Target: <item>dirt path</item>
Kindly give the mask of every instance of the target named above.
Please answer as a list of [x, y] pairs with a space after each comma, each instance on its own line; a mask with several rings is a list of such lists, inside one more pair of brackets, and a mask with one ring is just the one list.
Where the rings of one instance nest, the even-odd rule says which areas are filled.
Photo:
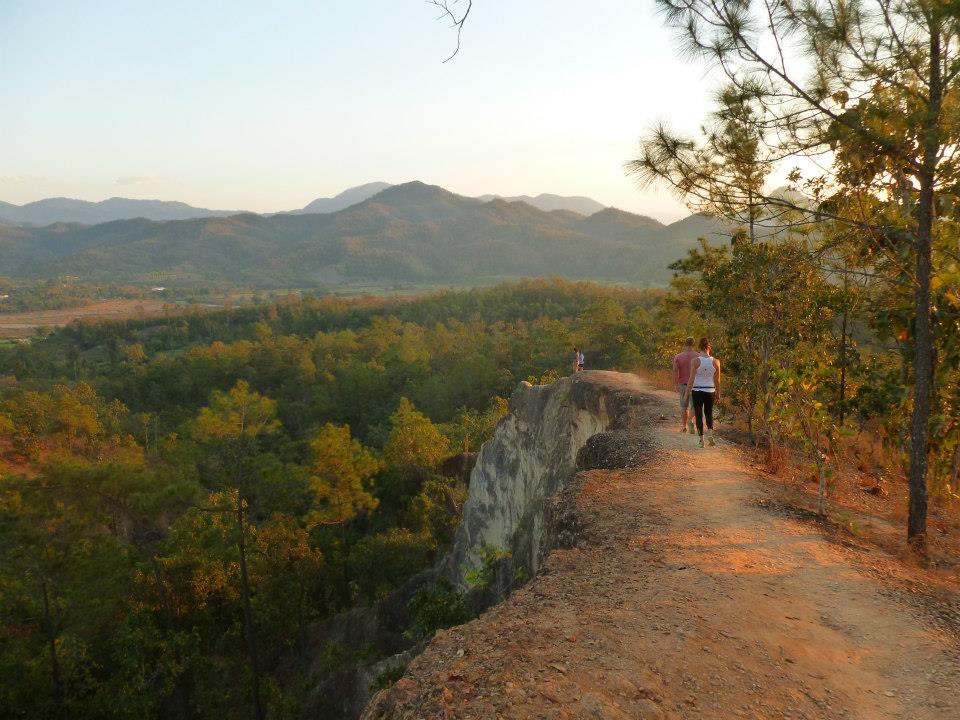
[[[653, 430], [659, 448], [650, 464], [638, 470], [588, 471], [578, 475], [576, 505], [585, 533], [577, 549], [553, 551], [542, 575], [472, 623], [440, 633], [399, 682], [370, 705], [365, 718], [889, 718], [945, 720], [960, 717], [960, 647], [955, 629], [909, 589], [914, 575], [883, 554], [826, 537], [817, 523], [781, 505], [753, 478], [735, 448], [723, 445], [701, 450], [666, 422]], [[661, 393], [664, 414], [673, 415], [667, 395]]]

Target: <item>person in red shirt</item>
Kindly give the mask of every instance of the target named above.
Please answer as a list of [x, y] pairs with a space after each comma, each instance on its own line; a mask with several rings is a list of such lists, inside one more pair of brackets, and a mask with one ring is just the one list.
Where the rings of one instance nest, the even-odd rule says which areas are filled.
[[[689, 405], [689, 396], [687, 392], [687, 385], [691, 369], [691, 363], [700, 356], [693, 348], [694, 344], [694, 337], [689, 337], [685, 339], [684, 349], [674, 357], [674, 377], [679, 396], [679, 404], [681, 416], [681, 424], [680, 433], [688, 433]], [[689, 432], [695, 432], [691, 426]]]

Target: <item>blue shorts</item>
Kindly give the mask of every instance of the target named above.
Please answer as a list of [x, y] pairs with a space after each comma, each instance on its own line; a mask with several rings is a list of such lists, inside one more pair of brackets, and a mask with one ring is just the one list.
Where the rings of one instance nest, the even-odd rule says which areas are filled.
[[678, 384], [679, 392], [679, 407], [681, 410], [688, 409], [689, 405], [689, 399], [686, 395], [687, 384]]

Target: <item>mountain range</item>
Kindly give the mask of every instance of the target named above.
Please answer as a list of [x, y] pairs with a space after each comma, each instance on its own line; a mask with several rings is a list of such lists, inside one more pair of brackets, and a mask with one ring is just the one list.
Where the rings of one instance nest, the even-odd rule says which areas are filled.
[[377, 193], [341, 209], [320, 214], [285, 213], [266, 216], [249, 213], [178, 220], [124, 219], [93, 225], [60, 222], [42, 227], [0, 226], [0, 265], [5, 276], [39, 278], [74, 274], [90, 281], [162, 281], [168, 284], [214, 281], [239, 282], [263, 287], [345, 285], [361, 281], [379, 283], [462, 284], [503, 277], [544, 276], [620, 281], [644, 285], [663, 285], [672, 275], [666, 266], [696, 244], [698, 237], [717, 232], [718, 224], [706, 216], [694, 215], [671, 225], [610, 207], [586, 216], [567, 209], [542, 210], [525, 201], [484, 200], [457, 195], [439, 187], [413, 182], [381, 188]]
[[[155, 200], [142, 200], [116, 197], [98, 202], [59, 197], [34, 201], [20, 206], [0, 201], [0, 224], [41, 226], [59, 222], [90, 224], [98, 224], [118, 220], [140, 218], [159, 221], [192, 219], [204, 217], [222, 217], [244, 214], [242, 210], [215, 210], [192, 206], [182, 202]], [[544, 193], [535, 197], [527, 196], [504, 197], [497, 195], [483, 195], [476, 199], [485, 202], [495, 199], [525, 202], [544, 211], [567, 210], [588, 216], [606, 207], [591, 198], [576, 196], [562, 196]], [[317, 198], [302, 208], [289, 211], [284, 214], [325, 214], [339, 211], [368, 199], [392, 185], [385, 182], [373, 182], [348, 189], [331, 198]]]
[[0, 224], [43, 226], [59, 222], [71, 222], [87, 224], [97, 224], [116, 220], [143, 217], [159, 221], [234, 215], [242, 211], [225, 211], [194, 207], [182, 202], [154, 200], [141, 200], [116, 197], [98, 202], [93, 202], [61, 197], [35, 201], [20, 206], [0, 201]]

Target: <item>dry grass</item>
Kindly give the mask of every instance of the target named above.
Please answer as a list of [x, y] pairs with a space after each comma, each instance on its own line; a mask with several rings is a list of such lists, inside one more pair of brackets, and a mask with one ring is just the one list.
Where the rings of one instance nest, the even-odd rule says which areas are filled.
[[637, 371], [636, 374], [642, 377], [649, 382], [656, 388], [661, 390], [676, 391], [676, 385], [673, 372], [671, 370], [659, 369], [654, 370], [649, 370]]
[[[905, 560], [912, 560], [913, 556], [907, 545], [905, 528], [908, 511], [909, 489], [900, 456], [884, 444], [875, 433], [865, 432], [844, 440], [830, 461], [831, 474], [827, 484], [827, 513], [830, 518], [858, 536]], [[803, 453], [789, 446], [774, 443], [758, 448], [746, 448], [756, 469], [761, 470], [764, 477], [782, 484], [793, 492], [799, 503], [810, 509], [815, 508], [818, 491], [816, 472], [812, 461]], [[930, 502], [928, 517], [928, 542], [930, 559], [933, 565], [951, 574], [960, 573], [960, 504], [949, 497], [933, 495]]]
[[114, 299], [89, 303], [78, 307], [11, 313], [0, 313], [0, 339], [30, 338], [38, 328], [63, 326], [75, 320], [94, 320], [108, 319], [117, 320], [139, 318], [181, 311], [180, 307], [157, 300], [145, 299]]

